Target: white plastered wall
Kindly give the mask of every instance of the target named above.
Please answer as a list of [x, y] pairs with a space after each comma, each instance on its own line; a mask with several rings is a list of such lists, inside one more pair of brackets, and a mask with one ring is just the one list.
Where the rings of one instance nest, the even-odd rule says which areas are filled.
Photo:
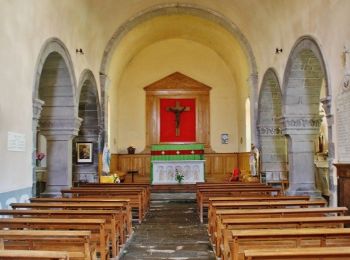
[[[32, 170], [32, 95], [35, 73], [35, 65], [41, 48], [46, 40], [52, 37], [57, 37], [66, 45], [72, 58], [76, 79], [79, 79], [80, 73], [87, 68], [92, 70], [97, 80], [103, 52], [109, 39], [115, 30], [129, 18], [146, 9], [156, 5], [173, 3], [168, 0], [140, 0], [136, 1], [94, 0], [1, 0], [0, 5], [0, 74], [1, 78], [0, 113], [0, 193], [31, 186]], [[310, 35], [316, 39], [322, 50], [328, 73], [333, 97], [339, 93], [343, 78], [343, 45], [350, 46], [350, 20], [348, 16], [350, 1], [346, 0], [278, 0], [252, 1], [230, 0], [213, 1], [209, 0], [178, 0], [179, 4], [184, 3], [215, 11], [229, 19], [240, 29], [252, 47], [257, 64], [260, 84], [264, 73], [269, 67], [274, 67], [281, 82], [289, 53], [297, 39], [304, 35]], [[8, 131], [24, 134], [26, 138], [26, 152], [7, 152], [7, 135]], [[75, 55], [75, 48], [83, 48], [85, 55]], [[274, 54], [275, 48], [283, 48], [283, 53], [278, 55]], [[107, 75], [112, 79], [119, 75]]]

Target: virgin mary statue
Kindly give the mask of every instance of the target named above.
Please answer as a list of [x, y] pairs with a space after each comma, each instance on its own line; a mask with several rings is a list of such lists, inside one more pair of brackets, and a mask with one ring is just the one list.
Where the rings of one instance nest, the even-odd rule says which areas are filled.
[[102, 174], [105, 175], [109, 175], [110, 169], [110, 152], [107, 144], [106, 143], [103, 150], [102, 159]]

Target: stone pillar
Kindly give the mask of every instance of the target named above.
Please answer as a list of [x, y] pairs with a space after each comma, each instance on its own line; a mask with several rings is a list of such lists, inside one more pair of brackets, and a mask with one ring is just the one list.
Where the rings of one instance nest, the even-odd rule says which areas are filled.
[[281, 121], [283, 125], [282, 132], [289, 137], [288, 144], [289, 175], [289, 188], [287, 193], [291, 195], [303, 195], [303, 194], [315, 197], [320, 197], [320, 192], [316, 190], [315, 183], [314, 149], [314, 141], [317, 136], [321, 122], [321, 116], [317, 115], [313, 116], [293, 116], [283, 117]]
[[320, 100], [322, 104], [324, 110], [325, 110], [327, 122], [328, 132], [328, 169], [329, 189], [331, 194], [330, 195], [329, 206], [336, 206], [337, 204], [337, 190], [338, 190], [336, 173], [335, 168], [333, 165], [333, 161], [335, 157], [335, 146], [333, 140], [333, 131], [334, 117], [331, 113], [331, 98], [332, 97], [328, 96]]
[[40, 120], [41, 133], [46, 136], [47, 142], [47, 166], [48, 174], [46, 190], [42, 196], [55, 196], [59, 194], [61, 189], [70, 188], [72, 185], [72, 140], [78, 133], [80, 125], [82, 120], [80, 118], [70, 119], [58, 119], [49, 118]]
[[258, 109], [258, 75], [256, 74], [251, 74], [247, 80], [248, 84], [250, 87], [250, 98], [251, 118], [250, 117], [251, 125], [251, 129], [252, 133], [251, 138], [251, 142], [255, 144], [257, 146], [259, 143], [257, 131], [257, 127]]
[[32, 140], [33, 144], [32, 157], [32, 166], [33, 164], [32, 173], [32, 192], [33, 196], [37, 196], [37, 184], [36, 163], [36, 153], [37, 149], [36, 145], [37, 139], [37, 135], [39, 123], [40, 116], [45, 102], [39, 99], [33, 99], [33, 107], [32, 128], [32, 134], [33, 132]]

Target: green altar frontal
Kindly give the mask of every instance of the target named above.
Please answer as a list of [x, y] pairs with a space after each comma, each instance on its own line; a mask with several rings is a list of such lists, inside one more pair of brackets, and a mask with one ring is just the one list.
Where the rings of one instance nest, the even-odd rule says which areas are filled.
[[204, 160], [204, 144], [155, 144], [151, 146], [151, 184], [153, 181], [153, 161], [170, 161], [191, 160]]

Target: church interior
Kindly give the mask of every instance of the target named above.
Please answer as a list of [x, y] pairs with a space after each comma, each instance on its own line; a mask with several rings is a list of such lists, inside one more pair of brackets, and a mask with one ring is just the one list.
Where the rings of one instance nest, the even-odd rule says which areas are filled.
[[[10, 239], [11, 234], [1, 234], [3, 228], [12, 229], [12, 224], [2, 216], [20, 217], [16, 211], [31, 203], [33, 229], [46, 229], [38, 224], [36, 218], [43, 218], [45, 203], [50, 203], [48, 211], [56, 207], [74, 219], [73, 204], [79, 202], [80, 219], [92, 209], [109, 210], [117, 208], [124, 214], [122, 224], [112, 230], [106, 242], [102, 235], [96, 245], [99, 259], [286, 259], [292, 255], [304, 260], [306, 249], [297, 252], [302, 242], [293, 249], [286, 239], [287, 256], [276, 257], [281, 250], [262, 252], [250, 245], [246, 251], [231, 242], [242, 238], [232, 230], [240, 223], [239, 229], [267, 228], [293, 226], [292, 218], [300, 217], [310, 229], [321, 228], [332, 242], [320, 244], [312, 240], [309, 254], [319, 254], [313, 259], [350, 259], [350, 231], [345, 228], [349, 222], [347, 209], [350, 205], [350, 65], [350, 0], [177, 0], [59, 0], [0, 0], [0, 66], [1, 70], [0, 121], [0, 259], [8, 259], [3, 239]], [[179, 226], [188, 224], [188, 231], [195, 225], [208, 239], [209, 251], [197, 241], [202, 239], [195, 236], [197, 253], [176, 244], [180, 238], [173, 238], [176, 250], [161, 244], [154, 248], [150, 244], [143, 256], [132, 254], [142, 249], [129, 242], [142, 237], [140, 244], [148, 242], [138, 231], [153, 229], [158, 237], [165, 227], [156, 227], [152, 221], [167, 224], [163, 211], [182, 211], [181, 215], [173, 213], [179, 221], [170, 224], [169, 232], [177, 233]], [[94, 259], [94, 250], [80, 258], [48, 245], [37, 248], [54, 251], [58, 259]], [[267, 211], [264, 221], [260, 215], [258, 224], [249, 221], [249, 215], [262, 208]], [[271, 221], [275, 213], [289, 217], [290, 224]], [[160, 211], [162, 197], [175, 196], [177, 203], [169, 203]], [[335, 218], [311, 223], [308, 215], [319, 218], [331, 215]], [[191, 198], [190, 210], [180, 203], [187, 195]], [[51, 212], [52, 221], [61, 217], [59, 212]], [[264, 244], [273, 244], [273, 231]], [[75, 229], [59, 221], [53, 225]], [[342, 238], [345, 243], [338, 245], [333, 236]], [[71, 241], [67, 233], [64, 239], [57, 233], [58, 240]], [[193, 216], [185, 215], [192, 210]], [[240, 206], [234, 203], [249, 203]]]

